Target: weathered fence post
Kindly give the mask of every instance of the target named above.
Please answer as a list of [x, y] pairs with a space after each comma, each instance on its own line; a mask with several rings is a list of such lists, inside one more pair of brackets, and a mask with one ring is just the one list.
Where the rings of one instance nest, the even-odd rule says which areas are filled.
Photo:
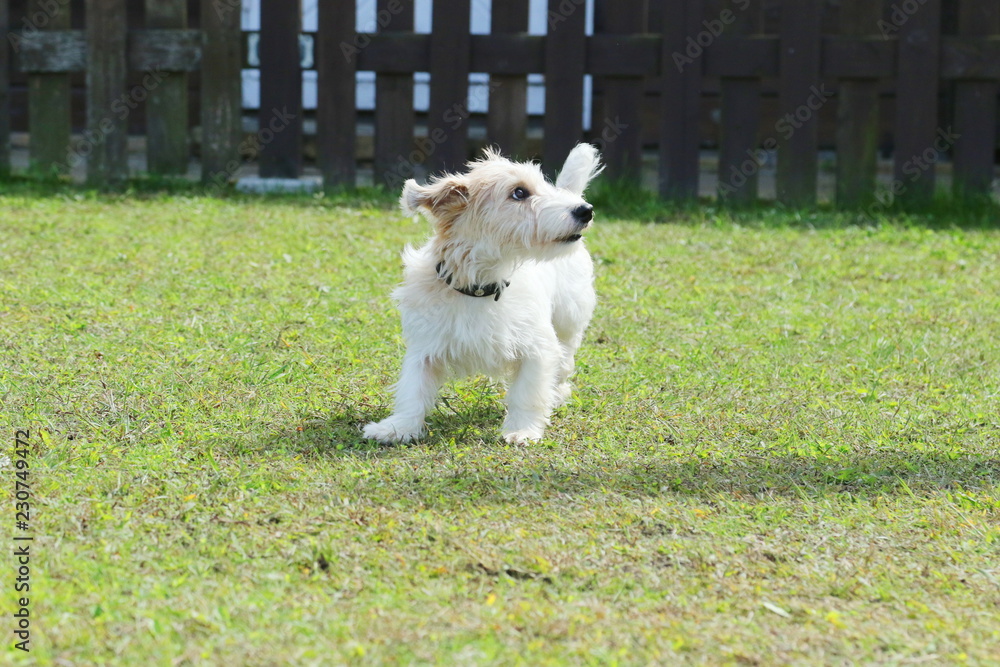
[[699, 163], [699, 116], [701, 96], [703, 56], [689, 62], [676, 58], [675, 54], [684, 54], [688, 48], [688, 41], [704, 29], [702, 0], [665, 0], [663, 9], [660, 104], [659, 189], [661, 197], [678, 200], [695, 199], [698, 195]]
[[[491, 75], [487, 124], [487, 135], [490, 142], [496, 144], [505, 154], [524, 159], [527, 127], [527, 77], [523, 75]], [[509, 0], [501, 7], [499, 3], [492, 5], [491, 30], [493, 34], [514, 35], [528, 33], [529, 0]]]
[[[957, 136], [954, 146], [954, 172], [953, 191], [960, 196], [982, 196], [989, 193], [994, 171], [994, 159], [997, 143], [998, 82], [995, 78], [970, 78], [957, 81], [955, 88], [955, 132]], [[994, 0], [959, 0], [959, 34], [964, 37], [988, 37], [1000, 32], [1000, 5]]]
[[[727, 202], [743, 205], [754, 203], [758, 196], [758, 174], [761, 161], [757, 153], [758, 149], [760, 117], [760, 93], [761, 85], [759, 76], [722, 77], [720, 81], [721, 95], [721, 134], [718, 171], [718, 197]], [[761, 0], [726, 0], [723, 11], [728, 11], [733, 18], [720, 42], [730, 35], [737, 38], [757, 35], [763, 30]]]
[[[870, 203], [874, 198], [876, 183], [879, 113], [879, 80], [873, 71], [872, 76], [845, 78], [840, 81], [837, 115], [836, 205], [847, 208], [855, 208]], [[875, 42], [881, 38], [869, 37], [876, 29], [882, 14], [882, 2], [855, 2], [844, 4], [841, 9], [841, 32], [850, 37], [868, 37]]]
[[816, 0], [785, 0], [782, 5], [779, 51], [779, 112], [781, 116], [776, 125], [779, 133], [779, 146], [777, 172], [777, 197], [779, 202], [791, 206], [813, 206], [817, 197], [818, 126], [819, 111], [827, 100], [821, 86], [820, 71], [821, 38], [820, 29], [820, 15], [821, 3]]
[[202, 130], [201, 153], [202, 181], [223, 187], [235, 176], [242, 164], [238, 147], [240, 143], [242, 103], [241, 90], [241, 75], [242, 57], [240, 24], [241, 14], [241, 0], [201, 0], [200, 17], [203, 34], [203, 48], [201, 66], [201, 122]]
[[323, 0], [319, 5], [319, 32], [317, 36], [318, 73], [317, 138], [318, 160], [323, 177], [324, 188], [329, 189], [343, 186], [354, 187], [356, 179], [356, 95], [355, 74], [358, 54], [353, 52], [356, 29], [356, 0]]
[[545, 103], [543, 165], [545, 172], [550, 176], [554, 175], [572, 148], [582, 138], [584, 77], [586, 54], [586, 7], [584, 2], [557, 0], [548, 0], [548, 20], [545, 47]]
[[[642, 76], [613, 74], [602, 77], [605, 104], [602, 114], [593, 114], [592, 130], [597, 134], [606, 133], [601, 136], [608, 176], [612, 179], [628, 180], [637, 183], [641, 180], [642, 152], [642, 102], [644, 95], [644, 80]], [[606, 0], [597, 6], [603, 9], [603, 30], [610, 39], [616, 39], [620, 45], [627, 47], [629, 40], [645, 32], [646, 24], [645, 0], [613, 0], [614, 8], [610, 8], [612, 1]], [[619, 67], [626, 65], [624, 58]]]
[[[169, 175], [184, 175], [187, 171], [189, 159], [188, 124], [188, 78], [187, 73], [176, 71], [155, 72], [154, 83], [150, 88], [147, 106], [147, 160], [149, 173]], [[146, 28], [151, 29], [183, 29], [187, 27], [187, 9], [185, 0], [146, 0]]]
[[[374, 184], [386, 185], [391, 189], [399, 189], [410, 173], [410, 169], [399, 164], [399, 159], [407, 161], [414, 147], [414, 136], [415, 116], [413, 104], [414, 85], [412, 72], [399, 73], [377, 73], [376, 78], [376, 94], [374, 156]], [[414, 7], [412, 2], [399, 2], [395, 0], [378, 0], [378, 12], [389, 12], [389, 21], [381, 27], [383, 35], [401, 35], [414, 29]]]
[[[10, 107], [9, 92], [10, 46], [5, 38], [0, 51], [0, 177], [8, 176], [10, 170]], [[5, 36], [9, 34], [9, 11], [8, 0], [0, 0], [0, 36]]]
[[470, 17], [471, 5], [470, 0], [434, 0], [432, 10], [433, 31], [430, 46], [430, 98], [427, 123], [428, 135], [425, 145], [428, 154], [427, 165], [431, 172], [451, 171], [460, 168], [466, 160], [469, 114], [468, 105], [469, 78], [471, 54]]
[[127, 34], [125, 0], [86, 0], [87, 84], [87, 128], [82, 143], [76, 149], [79, 154], [88, 156], [87, 183], [98, 187], [119, 184], [128, 178], [127, 146], [127, 131], [128, 113], [122, 114], [116, 110], [116, 102], [120, 104], [126, 87], [126, 42]]
[[301, 32], [301, 8], [299, 0], [260, 0], [261, 26], [259, 47], [260, 59], [260, 84], [259, 135], [261, 147], [259, 159], [260, 176], [266, 178], [299, 178], [302, 166], [302, 81], [299, 36]]
[[896, 76], [896, 109], [894, 123], [894, 184], [906, 189], [898, 195], [907, 201], [920, 204], [929, 202], [935, 190], [935, 171], [933, 167], [913, 172], [911, 160], [933, 146], [938, 123], [938, 95], [939, 89], [941, 10], [940, 0], [926, 0], [922, 7], [914, 13], [893, 33], [894, 24], [885, 23], [882, 27], [887, 38], [895, 33], [897, 39]]
[[[31, 168], [46, 172], [67, 172], [67, 151], [70, 145], [71, 123], [71, 98], [70, 77], [68, 73], [47, 72], [43, 73], [34, 72], [28, 75], [28, 94]], [[50, 3], [43, 0], [31, 0], [27, 7], [28, 16], [46, 17], [46, 25], [35, 26], [40, 30], [68, 30], [71, 26], [71, 8], [69, 3], [63, 4]]]

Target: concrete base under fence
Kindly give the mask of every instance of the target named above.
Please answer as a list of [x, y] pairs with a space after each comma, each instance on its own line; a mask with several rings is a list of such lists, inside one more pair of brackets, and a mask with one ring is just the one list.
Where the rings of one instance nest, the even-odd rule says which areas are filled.
[[237, 179], [236, 188], [240, 192], [265, 194], [280, 193], [312, 193], [322, 190], [322, 179], [317, 176], [305, 177], [297, 179], [285, 178], [264, 178], [257, 176], [248, 176]]

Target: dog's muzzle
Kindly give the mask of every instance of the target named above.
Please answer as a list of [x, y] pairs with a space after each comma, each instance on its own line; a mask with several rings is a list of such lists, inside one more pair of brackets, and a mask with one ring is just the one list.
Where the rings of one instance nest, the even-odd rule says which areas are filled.
[[[593, 206], [585, 203], [572, 210], [571, 215], [575, 222], [578, 224], [581, 231], [587, 228], [593, 219]], [[572, 243], [578, 241], [582, 238], [582, 234], [576, 233], [559, 240], [564, 243]]]

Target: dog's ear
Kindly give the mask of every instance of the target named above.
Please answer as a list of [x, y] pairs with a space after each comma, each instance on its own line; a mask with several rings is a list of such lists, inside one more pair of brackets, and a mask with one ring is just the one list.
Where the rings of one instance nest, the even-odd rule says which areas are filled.
[[423, 209], [441, 224], [450, 224], [464, 209], [468, 202], [469, 191], [467, 186], [459, 176], [446, 176], [426, 186], [420, 186], [412, 179], [405, 182], [400, 201], [401, 207], [406, 214], [411, 215], [415, 214], [418, 210]]
[[405, 182], [400, 199], [400, 206], [404, 214], [408, 216], [413, 216], [417, 214], [420, 202], [422, 187], [417, 184], [414, 179], [409, 179]]
[[602, 171], [604, 167], [600, 163], [600, 157], [595, 147], [586, 143], [580, 143], [570, 152], [556, 181], [556, 186], [570, 191], [578, 195], [582, 195], [588, 183]]

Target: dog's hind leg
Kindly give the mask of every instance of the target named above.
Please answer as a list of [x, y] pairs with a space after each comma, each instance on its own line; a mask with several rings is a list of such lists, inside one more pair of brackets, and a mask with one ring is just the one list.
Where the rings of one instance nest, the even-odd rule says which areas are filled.
[[568, 401], [572, 393], [572, 386], [569, 380], [575, 369], [575, 354], [582, 342], [583, 332], [579, 331], [571, 336], [566, 340], [560, 340], [560, 347], [561, 357], [555, 380], [555, 407], [560, 407]]
[[433, 360], [420, 353], [408, 351], [404, 357], [399, 381], [395, 386], [395, 404], [393, 413], [387, 418], [379, 422], [368, 424], [364, 429], [364, 437], [386, 443], [398, 442], [403, 443], [418, 439], [424, 434], [424, 417], [434, 406], [437, 394], [445, 378], [444, 364]]
[[553, 408], [553, 386], [556, 370], [557, 359], [547, 356], [522, 359], [507, 392], [508, 412], [502, 428], [505, 440], [512, 443], [540, 439], [549, 421], [549, 417]]

